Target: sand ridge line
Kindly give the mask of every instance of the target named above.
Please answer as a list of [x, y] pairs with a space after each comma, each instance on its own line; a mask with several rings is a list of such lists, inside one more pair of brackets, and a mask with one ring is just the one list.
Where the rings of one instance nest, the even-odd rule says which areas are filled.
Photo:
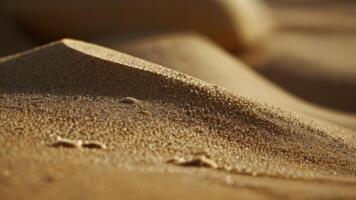
[[154, 35], [144, 35], [121, 41], [120, 37], [103, 39], [99, 39], [98, 42], [111, 48], [131, 54], [185, 73], [217, 85], [223, 86], [234, 92], [251, 98], [255, 100], [258, 99], [273, 106], [295, 111], [301, 114], [306, 118], [313, 117], [345, 127], [347, 127], [352, 130], [356, 130], [355, 122], [356, 116], [351, 114], [337, 112], [333, 110], [323, 109], [315, 105], [309, 103], [288, 93], [264, 77], [252, 70], [244, 64], [207, 38], [199, 34], [186, 32], [174, 33], [161, 32]]
[[[354, 174], [352, 151], [342, 140], [334, 140], [330, 133], [311, 126], [310, 130], [305, 130], [308, 123], [287, 112], [274, 110], [268, 106], [256, 103], [252, 99], [244, 98], [239, 95], [194, 78], [130, 56], [94, 45], [77, 41], [65, 40], [42, 48], [40, 52], [36, 51], [19, 57], [6, 63], [2, 63], [0, 69], [5, 75], [0, 88], [9, 94], [8, 101], [3, 99], [2, 103], [11, 105], [18, 91], [35, 93], [52, 92], [59, 96], [48, 98], [47, 107], [53, 110], [46, 115], [49, 119], [61, 121], [61, 127], [52, 127], [55, 129], [64, 128], [68, 129], [77, 122], [81, 122], [80, 128], [85, 132], [74, 131], [78, 134], [95, 135], [99, 139], [117, 147], [121, 146], [123, 151], [136, 150], [149, 150], [159, 154], [173, 156], [173, 152], [189, 152], [193, 148], [209, 147], [215, 155], [221, 156], [221, 163], [245, 162], [243, 166], [255, 168], [256, 162], [262, 165], [264, 170], [269, 172], [286, 170], [284, 167], [278, 168], [276, 164], [284, 162], [292, 174], [299, 169], [309, 169], [311, 174], [318, 173], [313, 169], [320, 169], [321, 173], [329, 173], [329, 169], [335, 170], [341, 174]], [[157, 114], [154, 120], [131, 109], [122, 110], [123, 105], [118, 107], [119, 97], [133, 97], [152, 104], [155, 108], [150, 110]], [[43, 121], [43, 113], [30, 108], [29, 112], [33, 117], [33, 122], [42, 129], [48, 127], [48, 121]], [[251, 154], [241, 159], [236, 159], [236, 155], [248, 152], [267, 152], [269, 162], [267, 166], [265, 161], [259, 159]], [[195, 134], [185, 127], [193, 124], [208, 130], [210, 134]], [[84, 102], [76, 102], [75, 98], [69, 98], [64, 102], [61, 95], [76, 95], [89, 96]], [[29, 115], [16, 114], [7, 111], [4, 116], [11, 117], [15, 120], [20, 120]], [[90, 96], [104, 96], [112, 97], [116, 101], [101, 102]], [[98, 127], [98, 117], [105, 121], [111, 119], [112, 123], [104, 127]], [[131, 134], [121, 134], [117, 131], [126, 128], [131, 130]], [[100, 116], [104, 105], [106, 109], [105, 116]], [[274, 162], [275, 169], [266, 168]], [[326, 134], [315, 134], [315, 131], [320, 131]], [[115, 138], [126, 139], [115, 142]], [[303, 164], [310, 160], [308, 167]], [[170, 148], [166, 149], [165, 144], [169, 144]], [[46, 63], [41, 66], [37, 63]], [[12, 123], [8, 122], [11, 129]], [[18, 77], [15, 81], [12, 77]], [[345, 163], [346, 158], [350, 161]], [[101, 133], [102, 128], [106, 130]], [[27, 106], [26, 102], [22, 105]]]

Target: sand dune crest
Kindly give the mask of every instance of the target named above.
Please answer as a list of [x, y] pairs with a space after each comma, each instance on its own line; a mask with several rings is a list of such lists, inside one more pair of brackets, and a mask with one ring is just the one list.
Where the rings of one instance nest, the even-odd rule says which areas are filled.
[[[1, 93], [5, 95], [6, 99], [11, 99], [20, 94], [38, 95], [42, 98], [47, 99], [42, 95], [50, 95], [48, 105], [59, 96], [77, 96], [85, 98], [94, 98], [93, 103], [96, 102], [95, 98], [114, 98], [112, 102], [120, 103], [120, 97], [134, 97], [144, 102], [161, 107], [171, 107], [178, 119], [170, 118], [170, 113], [166, 117], [160, 109], [154, 111], [158, 117], [168, 118], [169, 121], [187, 126], [200, 127], [213, 135], [206, 137], [220, 137], [220, 140], [230, 143], [235, 144], [231, 153], [235, 153], [246, 147], [251, 151], [258, 154], [267, 153], [272, 160], [292, 160], [302, 165], [307, 158], [313, 165], [340, 171], [339, 173], [354, 174], [354, 167], [354, 140], [352, 134], [345, 130], [334, 128], [329, 130], [321, 129], [310, 121], [301, 119], [290, 114], [255, 102], [249, 99], [235, 95], [223, 89], [188, 76], [125, 54], [117, 52], [94, 45], [72, 40], [63, 40], [7, 59], [0, 64], [1, 80]], [[344, 132], [344, 136], [351, 137], [346, 142], [334, 132]], [[167, 126], [167, 132], [175, 131]], [[149, 120], [141, 120], [144, 125]], [[143, 127], [137, 127], [133, 129], [139, 130]], [[166, 138], [163, 142], [170, 142]], [[226, 158], [225, 162], [233, 158]], [[337, 163], [345, 163], [341, 166]], [[290, 166], [295, 169], [295, 165]], [[96, 109], [95, 105], [92, 109]]]
[[[171, 188], [169, 184], [175, 181], [188, 181], [181, 184], [182, 189], [174, 192], [182, 194], [193, 185], [209, 189], [209, 183], [222, 190], [206, 191], [215, 197], [228, 187], [234, 187], [234, 191], [244, 191], [249, 195], [251, 190], [266, 188], [271, 191], [254, 194], [255, 198], [268, 198], [272, 195], [287, 197], [298, 191], [309, 191], [307, 196], [318, 196], [351, 197], [355, 195], [352, 189], [355, 184], [351, 177], [356, 175], [355, 144], [354, 133], [330, 125], [322, 127], [308, 119], [300, 118], [286, 111], [273, 108], [189, 76], [131, 56], [98, 46], [78, 41], [65, 39], [0, 61], [0, 146], [0, 168], [9, 171], [5, 177], [0, 176], [0, 181], [9, 185], [0, 192], [14, 197], [19, 189], [36, 198], [35, 188], [43, 190], [42, 195], [55, 195], [59, 200], [67, 195], [82, 193], [90, 197], [125, 195], [125, 190], [112, 190], [112, 184], [124, 188], [162, 197], [166, 194], [159, 194], [159, 189], [144, 190], [147, 187], [139, 187], [141, 172], [148, 173], [147, 180], [155, 182], [159, 188]], [[66, 148], [62, 146], [55, 148], [50, 146], [59, 137], [74, 141], [98, 141], [106, 146], [106, 150], [91, 148]], [[187, 168], [183, 165], [175, 165], [166, 162], [177, 156], [187, 161], [195, 161], [196, 154], [206, 156], [205, 162], [215, 167], [200, 169], [205, 163]], [[327, 194], [312, 190], [310, 186], [323, 187]], [[301, 187], [294, 188], [292, 178], [304, 183]], [[125, 103], [121, 100], [127, 98], [137, 99], [136, 103]], [[257, 178], [262, 185], [253, 185], [253, 181]], [[196, 182], [196, 178], [204, 178], [207, 182]], [[287, 182], [289, 187], [279, 188]], [[174, 173], [188, 175], [179, 177]], [[77, 183], [76, 187], [72, 187], [71, 183]], [[17, 177], [21, 177], [21, 182], [17, 181]], [[96, 187], [99, 180], [101, 187]], [[124, 179], [128, 182], [117, 181]]]
[[277, 107], [281, 107], [311, 116], [346, 127], [351, 129], [356, 130], [355, 115], [330, 110], [313, 105], [306, 102], [291, 95], [252, 70], [247, 66], [212, 42], [202, 36], [192, 33], [163, 33], [155, 35], [145, 36], [123, 40], [118, 37], [109, 37], [98, 40], [98, 42], [118, 50], [126, 52], [185, 73], [206, 81], [225, 87], [232, 91], [243, 94], [254, 99], [260, 100]]

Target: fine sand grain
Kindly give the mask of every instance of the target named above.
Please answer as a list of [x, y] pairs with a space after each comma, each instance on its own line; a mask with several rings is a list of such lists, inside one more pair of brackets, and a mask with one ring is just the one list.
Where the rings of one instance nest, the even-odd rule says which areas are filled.
[[[317, 123], [307, 118], [302, 118], [286, 111], [270, 107], [226, 90], [222, 88], [155, 64], [121, 53], [98, 46], [78, 41], [65, 39], [24, 53], [2, 59], [0, 63], [0, 199], [116, 199], [121, 196], [130, 199], [265, 199], [355, 198], [356, 176], [356, 141], [354, 132], [331, 125]], [[74, 141], [100, 141], [108, 149], [66, 148], [50, 148], [54, 135]], [[193, 168], [167, 163], [167, 160], [178, 158], [197, 163]], [[140, 104], [120, 103], [127, 96], [138, 100]], [[141, 114], [143, 109], [152, 115]]]

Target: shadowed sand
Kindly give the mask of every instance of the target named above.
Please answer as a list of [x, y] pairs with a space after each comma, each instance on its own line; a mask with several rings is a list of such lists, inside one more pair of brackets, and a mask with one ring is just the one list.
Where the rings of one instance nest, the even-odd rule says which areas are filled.
[[235, 50], [238, 49], [249, 48], [258, 44], [271, 32], [272, 20], [268, 9], [262, 0], [241, 0], [237, 1], [233, 0], [201, 0], [187, 1], [183, 3], [179, 0], [152, 0], [148, 1], [136, 0], [124, 1], [126, 0], [89, 1], [84, 0], [70, 1], [61, 1], [55, 0], [41, 1], [35, 0], [18, 2], [5, 0], [5, 7], [18, 21], [39, 39], [43, 41], [51, 41], [67, 37], [82, 39], [92, 39], [109, 33], [130, 34], [136, 34], [141, 32], [160, 31], [194, 30], [207, 36], [226, 48]]
[[250, 66], [254, 67], [262, 74], [275, 82], [292, 93], [311, 102], [336, 109], [356, 113], [356, 82], [354, 77], [356, 76], [356, 60], [354, 54], [356, 50], [356, 8], [355, 1], [331, 1], [327, 3], [324, 1], [306, 1], [302, 3], [298, 1], [292, 3], [288, 0], [283, 3], [275, 4], [271, 4], [275, 18], [279, 27], [279, 31], [270, 38], [262, 51], [257, 53], [257, 57], [258, 63], [249, 63]]
[[326, 106], [350, 112], [356, 113], [356, 81], [354, 77], [356, 76], [356, 60], [354, 56], [356, 49], [356, 39], [355, 33], [332, 33], [318, 34], [298, 32], [283, 32], [275, 35], [269, 42], [266, 48], [266, 55], [264, 55], [261, 64], [255, 65], [257, 70], [262, 74], [274, 81], [291, 92], [307, 100]]
[[[31, 49], [35, 44], [35, 42], [31, 41], [19, 28], [14, 25], [12, 21], [7, 18], [2, 12], [1, 7], [0, 10], [0, 22], [1, 26], [0, 33], [0, 57], [6, 56], [26, 50]], [[0, 6], [2, 6], [1, 3]]]
[[212, 83], [225, 87], [230, 90], [267, 103], [277, 107], [281, 107], [334, 123], [351, 129], [356, 130], [356, 116], [354, 115], [329, 110], [313, 105], [307, 103], [289, 94], [258, 74], [216, 45], [210, 41], [199, 35], [191, 33], [170, 33], [166, 34], [159, 34], [122, 40], [116, 37], [109, 37], [96, 41], [112, 48], [126, 52], [185, 73], [206, 81]]
[[[286, 198], [355, 198], [356, 144], [355, 133], [347, 130], [296, 116], [286, 111], [273, 108], [189, 76], [131, 56], [91, 44], [73, 40], [62, 40], [36, 49], [0, 60], [0, 169], [2, 173], [0, 177], [0, 196], [10, 199], [17, 197], [44, 199], [50, 195], [55, 199], [64, 199], [68, 197], [95, 199], [99, 198], [129, 197], [164, 198], [169, 197], [218, 199], [222, 198], [261, 199]], [[107, 146], [106, 150], [54, 148], [50, 146], [55, 140], [55, 136], [77, 140], [92, 140], [99, 141]], [[170, 159], [178, 157], [187, 159], [202, 154], [217, 163], [217, 169], [185, 168], [166, 163]], [[126, 97], [138, 99], [128, 101]]]

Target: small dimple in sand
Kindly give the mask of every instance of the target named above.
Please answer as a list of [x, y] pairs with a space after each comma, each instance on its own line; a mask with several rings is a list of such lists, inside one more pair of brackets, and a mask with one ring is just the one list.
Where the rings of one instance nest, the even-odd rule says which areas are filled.
[[98, 141], [87, 141], [83, 142], [82, 140], [74, 140], [57, 137], [57, 139], [54, 143], [49, 146], [53, 147], [57, 147], [72, 148], [81, 148], [98, 149], [107, 149], [107, 146], [104, 144]]
[[175, 158], [171, 159], [166, 162], [169, 163], [181, 166], [188, 167], [204, 167], [216, 169], [218, 168], [218, 165], [212, 160], [203, 155], [202, 156], [191, 158], [193, 159]]
[[132, 97], [126, 97], [119, 100], [120, 103], [132, 104], [136, 104], [139, 103], [139, 100], [136, 99]]

